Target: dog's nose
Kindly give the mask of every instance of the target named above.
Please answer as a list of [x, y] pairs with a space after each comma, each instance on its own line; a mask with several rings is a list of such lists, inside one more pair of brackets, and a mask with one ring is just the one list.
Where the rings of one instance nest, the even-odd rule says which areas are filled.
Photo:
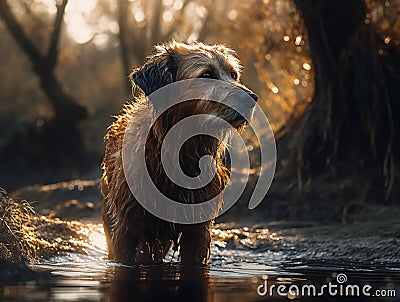
[[258, 95], [257, 95], [249, 89], [247, 87], [241, 86], [240, 88], [246, 93], [256, 102], [258, 101]]
[[258, 100], [258, 96], [253, 92], [249, 90], [249, 91], [246, 92], [252, 97], [255, 102], [259, 101]]

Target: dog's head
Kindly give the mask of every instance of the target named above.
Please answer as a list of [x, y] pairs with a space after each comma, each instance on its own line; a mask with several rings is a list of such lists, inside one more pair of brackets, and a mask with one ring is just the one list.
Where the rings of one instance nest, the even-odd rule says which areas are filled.
[[235, 51], [222, 45], [214, 45], [210, 46], [202, 43], [194, 43], [190, 45], [173, 41], [174, 42], [156, 46], [156, 50], [154, 54], [148, 58], [143, 66], [133, 71], [130, 76], [132, 83], [134, 87], [139, 87], [143, 92], [147, 96], [162, 87], [177, 81], [188, 79], [203, 78], [216, 79], [231, 83], [246, 92], [254, 100], [251, 102], [246, 102], [239, 104], [242, 108], [241, 112], [246, 112], [246, 116], [243, 116], [230, 107], [206, 100], [199, 100], [194, 103], [181, 104], [180, 107], [186, 106], [185, 110], [179, 110], [179, 112], [190, 112], [191, 115], [198, 114], [208, 114], [217, 116], [224, 119], [236, 128], [242, 128], [252, 116], [255, 104], [258, 98], [257, 95], [241, 83], [241, 77], [242, 67]]

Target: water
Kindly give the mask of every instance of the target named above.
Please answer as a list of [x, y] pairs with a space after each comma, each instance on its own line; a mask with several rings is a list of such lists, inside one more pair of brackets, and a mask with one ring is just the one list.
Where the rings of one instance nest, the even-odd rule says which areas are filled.
[[[34, 268], [41, 270], [50, 270], [53, 278], [29, 282], [21, 285], [6, 286], [0, 289], [0, 301], [218, 301], [258, 301], [279, 299], [283, 301], [288, 298], [277, 293], [278, 285], [286, 286], [286, 292], [291, 285], [294, 293], [289, 292], [289, 298], [295, 298], [301, 296], [300, 300], [321, 301], [353, 300], [354, 298], [345, 295], [346, 287], [340, 296], [340, 285], [356, 285], [361, 289], [368, 285], [372, 286], [368, 293], [374, 296], [358, 298], [363, 301], [400, 301], [400, 268], [398, 264], [397, 251], [392, 252], [393, 257], [382, 259], [379, 255], [366, 261], [358, 261], [357, 257], [344, 255], [339, 242], [336, 248], [339, 252], [336, 256], [331, 242], [326, 243], [323, 237], [311, 237], [304, 228], [293, 228], [280, 234], [258, 226], [249, 228], [230, 225], [219, 225], [214, 230], [214, 248], [210, 265], [206, 267], [180, 266], [176, 255], [170, 254], [164, 264], [158, 265], [129, 267], [107, 261], [104, 235], [100, 224], [93, 224], [91, 228], [89, 240], [84, 243], [83, 253], [70, 253], [40, 261]], [[321, 297], [314, 297], [310, 294], [301, 295], [302, 285], [315, 285], [318, 294], [322, 286], [330, 283], [337, 286], [338, 293], [334, 296], [325, 290]], [[369, 239], [379, 245], [373, 236], [357, 236], [356, 229], [353, 244], [362, 248], [362, 244], [369, 245]], [[326, 238], [333, 238], [338, 232], [336, 228], [325, 230]], [[394, 295], [398, 297], [376, 297], [377, 290], [386, 295]], [[338, 274], [344, 274], [346, 281], [340, 284]], [[267, 293], [261, 297], [257, 292], [258, 287], [261, 294], [266, 287]], [[292, 234], [303, 234], [299, 237], [291, 237]], [[315, 230], [311, 228], [308, 232], [315, 234]], [[348, 247], [349, 241], [342, 241]], [[304, 240], [304, 236], [313, 239]], [[361, 250], [359, 254], [365, 259]]]

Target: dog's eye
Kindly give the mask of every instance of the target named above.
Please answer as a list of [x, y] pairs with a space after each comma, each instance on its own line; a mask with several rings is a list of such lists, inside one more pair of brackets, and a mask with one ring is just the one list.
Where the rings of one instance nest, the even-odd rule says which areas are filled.
[[203, 78], [212, 78], [213, 76], [211, 72], [209, 71], [207, 71], [203, 73], [200, 77]]
[[231, 75], [232, 79], [237, 80], [238, 76], [238, 74], [236, 72], [232, 71], [230, 75]]

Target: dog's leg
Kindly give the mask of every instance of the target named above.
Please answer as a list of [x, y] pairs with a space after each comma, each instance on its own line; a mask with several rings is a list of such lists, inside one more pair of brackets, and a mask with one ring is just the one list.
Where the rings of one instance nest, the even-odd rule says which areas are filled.
[[145, 240], [139, 240], [136, 251], [136, 259], [137, 263], [145, 264], [146, 263], [151, 263], [152, 261], [152, 250], [151, 246], [149, 242]]
[[160, 240], [156, 239], [154, 244], [153, 247], [153, 258], [154, 262], [162, 262], [163, 260], [167, 255], [170, 248], [172, 244], [171, 240], [164, 242]]
[[183, 264], [204, 264], [208, 263], [210, 255], [211, 241], [211, 229], [212, 221], [204, 223], [184, 226], [182, 229], [182, 234], [180, 240], [180, 250], [181, 260]]
[[137, 238], [132, 236], [124, 230], [125, 231], [121, 231], [120, 228], [116, 228], [116, 230], [113, 235], [112, 242], [113, 248], [113, 259], [114, 261], [128, 265], [132, 265], [136, 263], [136, 255], [138, 244]]
[[106, 239], [108, 250], [108, 257], [111, 261], [112, 260], [114, 259], [113, 250], [112, 240], [111, 236], [112, 236], [111, 224], [111, 220], [108, 214], [107, 206], [105, 201], [103, 201], [102, 212], [103, 227], [104, 229]]
[[137, 253], [136, 258], [138, 263], [150, 263], [154, 262], [159, 263], [163, 261], [167, 254], [171, 245], [171, 240], [163, 241], [159, 239], [155, 238], [149, 238], [146, 240], [141, 238], [137, 247]]

